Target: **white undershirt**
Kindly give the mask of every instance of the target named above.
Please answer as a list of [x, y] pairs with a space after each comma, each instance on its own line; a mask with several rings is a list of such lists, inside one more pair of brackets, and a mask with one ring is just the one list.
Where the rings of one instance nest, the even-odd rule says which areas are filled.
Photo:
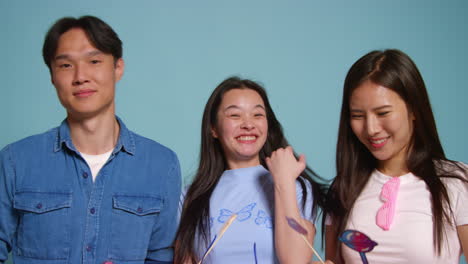
[[81, 153], [81, 155], [87, 163], [90, 168], [92, 174], [92, 178], [93, 182], [95, 181], [96, 177], [101, 169], [104, 165], [110, 156], [113, 150], [111, 150], [103, 154], [93, 155], [83, 153]]

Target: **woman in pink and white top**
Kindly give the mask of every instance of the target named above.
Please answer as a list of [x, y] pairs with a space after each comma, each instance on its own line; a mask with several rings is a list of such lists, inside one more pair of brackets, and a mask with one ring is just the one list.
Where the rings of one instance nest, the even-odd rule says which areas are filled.
[[337, 175], [332, 184], [327, 198], [326, 213], [326, 257], [337, 263], [423, 263], [459, 263], [461, 254], [468, 255], [468, 168], [465, 164], [447, 159], [441, 145], [424, 82], [414, 62], [404, 53], [398, 50], [372, 51], [354, 63], [347, 75], [344, 86], [336, 156]]

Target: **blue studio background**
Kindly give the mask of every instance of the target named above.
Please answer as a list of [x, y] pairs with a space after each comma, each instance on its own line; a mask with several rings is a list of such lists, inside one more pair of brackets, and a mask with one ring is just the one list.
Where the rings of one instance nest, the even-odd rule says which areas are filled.
[[[222, 0], [174, 1], [150, 0], [131, 1], [117, 0], [108, 1], [0, 0], [0, 45], [3, 61], [0, 65], [1, 84], [0, 103], [0, 147], [29, 135], [39, 133], [57, 125], [65, 118], [65, 113], [56, 96], [47, 68], [42, 60], [41, 51], [44, 35], [55, 20], [64, 16], [96, 15], [111, 25], [119, 35], [124, 44], [125, 73], [117, 88], [117, 112], [129, 128], [140, 134], [160, 142], [176, 151], [180, 160], [185, 183], [189, 183], [197, 167], [201, 118], [204, 105], [212, 90], [225, 78], [234, 74], [258, 81], [266, 87], [274, 110], [285, 129], [287, 137], [297, 152], [306, 154], [309, 165], [325, 178], [334, 177], [334, 156], [343, 81], [347, 71], [355, 60], [373, 49], [398, 48], [409, 54], [419, 67], [428, 88], [441, 139], [447, 156], [451, 159], [468, 162], [468, 103], [468, 73], [468, 5], [468, 1], [406, 0], [382, 1], [377, 0], [329, 1], [293, 0], [289, 1], [247, 0], [226, 1]], [[316, 236], [316, 245], [320, 245], [320, 236]]]

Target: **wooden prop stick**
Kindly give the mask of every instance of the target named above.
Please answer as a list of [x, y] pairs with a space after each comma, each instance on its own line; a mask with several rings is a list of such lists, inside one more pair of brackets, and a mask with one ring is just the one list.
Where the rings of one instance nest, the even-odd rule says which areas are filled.
[[204, 260], [215, 246], [226, 231], [229, 227], [234, 221], [237, 217], [237, 214], [233, 214], [225, 223], [215, 239], [211, 245], [206, 251], [202, 258], [198, 263], [199, 264], [203, 263]]

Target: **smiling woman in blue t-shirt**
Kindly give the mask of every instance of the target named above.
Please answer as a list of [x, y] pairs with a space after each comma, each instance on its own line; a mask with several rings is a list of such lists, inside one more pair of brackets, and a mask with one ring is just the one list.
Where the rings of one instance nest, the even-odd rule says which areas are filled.
[[323, 186], [313, 179], [321, 180], [313, 171], [307, 168], [304, 156], [297, 157], [283, 135], [282, 129], [271, 108], [265, 90], [255, 82], [234, 77], [225, 80], [214, 90], [205, 107], [202, 124], [200, 162], [194, 181], [186, 193], [182, 211], [180, 225], [176, 241], [175, 263], [196, 263], [202, 259], [207, 248], [231, 215], [238, 214], [236, 218], [214, 249], [202, 262], [207, 263], [306, 263], [311, 259], [312, 253], [299, 234], [288, 226], [286, 217], [294, 218], [308, 230], [307, 240], [312, 244], [315, 231], [313, 220], [316, 210], [322, 203]]

